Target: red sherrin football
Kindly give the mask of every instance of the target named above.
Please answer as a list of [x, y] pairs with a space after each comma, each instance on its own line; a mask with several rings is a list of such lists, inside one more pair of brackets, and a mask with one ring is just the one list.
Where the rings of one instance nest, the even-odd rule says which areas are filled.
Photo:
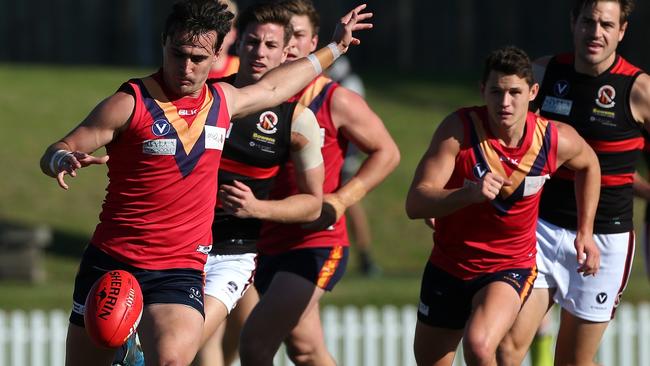
[[122, 269], [108, 272], [96, 281], [89, 293], [86, 300], [84, 317], [86, 330], [93, 341], [99, 346], [113, 348], [121, 346], [127, 339], [131, 335], [135, 332], [141, 317], [143, 309], [143, 301], [140, 285], [132, 274]]

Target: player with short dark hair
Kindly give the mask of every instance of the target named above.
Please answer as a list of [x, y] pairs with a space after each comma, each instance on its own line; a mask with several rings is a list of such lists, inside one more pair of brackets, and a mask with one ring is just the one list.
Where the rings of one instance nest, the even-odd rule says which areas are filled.
[[[190, 364], [200, 344], [203, 325], [203, 268], [213, 240], [211, 229], [217, 192], [217, 171], [230, 120], [281, 103], [306, 85], [351, 45], [359, 43], [351, 31], [370, 28], [370, 24], [362, 23], [372, 15], [361, 12], [366, 6], [359, 6], [342, 18], [331, 44], [302, 60], [282, 66], [268, 73], [256, 83], [240, 88], [224, 83], [206, 81], [232, 17], [224, 6], [213, 0], [183, 0], [174, 5], [163, 32], [163, 60], [161, 69], [152, 75], [126, 82], [115, 93], [104, 100], [76, 127], [62, 139], [48, 147], [41, 160], [41, 169], [66, 190], [65, 175], [76, 176], [78, 169], [93, 164], [107, 163], [109, 182], [99, 224], [85, 252], [75, 281], [74, 302], [68, 330], [66, 365], [110, 364], [115, 350], [100, 348], [93, 344], [83, 328], [84, 301], [95, 280], [109, 270], [124, 269], [134, 274], [143, 289], [144, 311], [138, 331], [146, 359], [155, 364]], [[104, 146], [110, 158], [89, 155]]]
[[[595, 154], [570, 126], [541, 118], [528, 111], [529, 102], [535, 98], [539, 86], [532, 81], [532, 67], [526, 54], [513, 46], [495, 50], [487, 57], [481, 85], [481, 93], [486, 105], [460, 109], [443, 119], [418, 166], [406, 202], [406, 212], [411, 219], [435, 218], [434, 246], [423, 274], [414, 346], [416, 361], [422, 365], [452, 365], [458, 343], [462, 340], [466, 363], [470, 365], [494, 365], [497, 346], [516, 318], [520, 308], [530, 293], [536, 275], [535, 256], [535, 225], [542, 188], [546, 180], [562, 165], [574, 170], [577, 177], [577, 197], [581, 215], [580, 226], [587, 234], [591, 229], [599, 188], [599, 168]], [[589, 236], [575, 246], [585, 249], [587, 257], [580, 270], [588, 274], [596, 273], [598, 264]]]

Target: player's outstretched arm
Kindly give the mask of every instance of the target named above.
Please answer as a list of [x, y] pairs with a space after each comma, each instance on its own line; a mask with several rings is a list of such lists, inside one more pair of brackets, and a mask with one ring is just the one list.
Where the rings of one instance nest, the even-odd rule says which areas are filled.
[[601, 177], [599, 161], [594, 151], [572, 127], [564, 123], [554, 122], [558, 127], [558, 165], [562, 165], [575, 171], [575, 186], [577, 210], [577, 232], [575, 244], [577, 252], [578, 271], [586, 275], [595, 275], [598, 271], [600, 263], [600, 253], [593, 239], [593, 224], [600, 194], [600, 187]]
[[325, 69], [331, 65], [339, 55], [345, 53], [350, 45], [356, 45], [360, 43], [359, 39], [353, 36], [353, 32], [371, 28], [373, 24], [364, 22], [372, 17], [372, 13], [362, 13], [366, 6], [365, 4], [356, 7], [343, 17], [337, 26], [331, 43], [308, 56], [289, 63], [284, 64], [272, 70], [263, 76], [257, 83], [238, 89], [224, 83], [220, 84], [226, 94], [229, 110], [232, 117], [240, 117], [262, 109], [277, 105], [296, 94]]
[[122, 92], [118, 92], [98, 104], [88, 116], [76, 127], [62, 139], [51, 145], [47, 148], [40, 161], [41, 170], [46, 174], [57, 179], [59, 186], [67, 190], [68, 186], [64, 180], [65, 174], [75, 177], [78, 169], [89, 165], [106, 163], [108, 156], [95, 157], [90, 154], [109, 143], [121, 129], [126, 126], [132, 113], [135, 102], [132, 96]]

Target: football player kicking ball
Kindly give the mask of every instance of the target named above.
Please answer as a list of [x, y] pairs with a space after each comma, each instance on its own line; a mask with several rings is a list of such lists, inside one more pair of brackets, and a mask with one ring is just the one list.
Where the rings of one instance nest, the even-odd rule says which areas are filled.
[[598, 253], [591, 235], [594, 215], [599, 193], [600, 169], [594, 152], [572, 127], [539, 117], [528, 111], [529, 102], [535, 98], [539, 87], [534, 82], [530, 60], [524, 52], [514, 47], [506, 47], [492, 52], [487, 58], [481, 82], [481, 92], [486, 106], [459, 109], [443, 120], [418, 166], [406, 202], [407, 215], [412, 219], [435, 218], [434, 246], [423, 275], [415, 336], [415, 357], [419, 365], [451, 365], [459, 342], [463, 340], [465, 359], [468, 365], [483, 365], [496, 364], [496, 348], [513, 323], [523, 303], [530, 293], [536, 275], [535, 260], [535, 227], [539, 200], [544, 182], [562, 165], [575, 171], [577, 199], [580, 213], [578, 226], [584, 234], [576, 243], [578, 255], [587, 254], [580, 270], [589, 275], [598, 271]]
[[[359, 6], [342, 18], [335, 31], [334, 42], [306, 58], [274, 69], [256, 83], [240, 88], [221, 82], [206, 82], [210, 70], [218, 55], [223, 38], [230, 29], [232, 14], [215, 0], [184, 0], [176, 3], [164, 26], [162, 43], [163, 63], [159, 71], [148, 77], [127, 81], [118, 91], [101, 102], [84, 121], [62, 139], [48, 147], [41, 160], [41, 169], [66, 189], [65, 175], [75, 176], [78, 169], [93, 164], [107, 163], [109, 182], [99, 223], [82, 259], [75, 281], [72, 312], [67, 336], [66, 365], [109, 365], [115, 350], [96, 347], [84, 329], [84, 304], [88, 291], [98, 278], [109, 270], [124, 269], [133, 274], [142, 287], [144, 310], [138, 331], [146, 359], [152, 364], [187, 365], [192, 361], [200, 345], [204, 323], [203, 270], [212, 242], [211, 230], [217, 193], [217, 173], [224, 142], [231, 117], [236, 118], [280, 104], [305, 86], [351, 45], [359, 43], [351, 31], [370, 28], [372, 24], [362, 23], [372, 15], [361, 12], [366, 6]], [[104, 146], [110, 157], [97, 158], [89, 154]]]

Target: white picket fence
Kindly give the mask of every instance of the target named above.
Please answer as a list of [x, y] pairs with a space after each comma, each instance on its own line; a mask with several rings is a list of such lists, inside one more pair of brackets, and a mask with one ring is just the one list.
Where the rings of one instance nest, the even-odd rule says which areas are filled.
[[[406, 366], [415, 365], [412, 351], [413, 337], [416, 320], [416, 309], [412, 306], [401, 307], [387, 306], [379, 308], [371, 306], [360, 308], [349, 306], [341, 308], [329, 306], [323, 309], [322, 318], [328, 349], [341, 366]], [[46, 312], [37, 310], [29, 312], [19, 311], [5, 312], [0, 309], [0, 366], [63, 366], [65, 354], [65, 339], [68, 313], [60, 310]], [[598, 354], [598, 363], [605, 365], [632, 366], [650, 366], [650, 304], [630, 305], [624, 304], [618, 308], [617, 318], [609, 326]], [[275, 361], [276, 365], [291, 365], [284, 352], [279, 352]], [[460, 351], [455, 362], [455, 366], [465, 365]], [[523, 365], [531, 365], [527, 359]]]

